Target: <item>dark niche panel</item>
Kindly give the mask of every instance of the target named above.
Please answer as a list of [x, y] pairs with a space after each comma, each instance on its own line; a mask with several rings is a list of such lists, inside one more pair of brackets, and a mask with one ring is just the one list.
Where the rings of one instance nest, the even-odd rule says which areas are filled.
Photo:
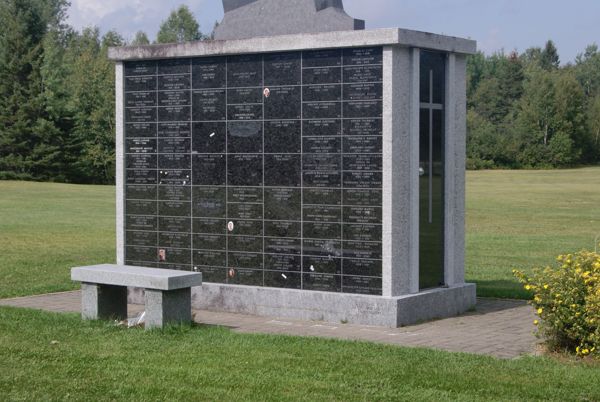
[[205, 57], [125, 63], [124, 93], [125, 119], [125, 224], [126, 262], [145, 266], [202, 272], [205, 281], [242, 285], [381, 295], [382, 284], [382, 142], [383, 52], [381, 47], [369, 47], [266, 54]]
[[157, 124], [158, 134], [157, 132], [158, 137], [191, 137], [191, 124], [188, 122], [161, 122]]
[[264, 153], [301, 153], [301, 122], [298, 120], [274, 120], [265, 122], [264, 127]]
[[226, 120], [227, 116], [226, 89], [206, 89], [204, 90], [194, 90], [192, 93], [192, 101], [193, 105], [192, 110], [192, 116], [194, 121], [213, 121]]
[[137, 123], [130, 123], [126, 124], [125, 129], [125, 136], [128, 138], [133, 138], [142, 137], [140, 138], [149, 137], [156, 137], [157, 133], [157, 129], [156, 124], [145, 122], [139, 122]]
[[269, 97], [265, 96], [264, 105], [264, 118], [268, 120], [277, 119], [299, 119], [301, 114], [301, 88], [297, 86], [282, 86], [280, 87], [273, 87], [269, 88]]
[[201, 58], [193, 59], [192, 66], [193, 88], [226, 88], [226, 58], [210, 58]]
[[139, 62], [129, 62], [125, 63], [125, 76], [153, 75], [157, 74], [157, 63], [154, 61], [143, 61]]
[[297, 53], [282, 53], [265, 55], [264, 60], [264, 77], [266, 86], [285, 85], [300, 85], [301, 81], [301, 54], [296, 52]]
[[138, 154], [143, 153], [156, 153], [157, 145], [157, 140], [150, 138], [144, 138], [142, 139], [128, 139], [126, 142], [126, 153], [134, 153]]
[[157, 93], [153, 91], [142, 91], [140, 92], [130, 92], [125, 95], [125, 107], [151, 107], [157, 105]]
[[262, 68], [262, 56], [258, 55], [244, 55], [242, 56], [235, 56], [229, 57], [227, 69], [228, 85], [230, 87], [261, 87], [263, 79]]

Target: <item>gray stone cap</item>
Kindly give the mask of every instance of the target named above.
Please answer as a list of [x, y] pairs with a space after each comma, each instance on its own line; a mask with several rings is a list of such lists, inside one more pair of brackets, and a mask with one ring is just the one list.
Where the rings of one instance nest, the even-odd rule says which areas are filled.
[[236, 40], [222, 40], [189, 42], [177, 44], [168, 44], [120, 47], [109, 48], [108, 55], [109, 59], [119, 61], [211, 56], [305, 50], [335, 48], [343, 48], [367, 46], [390, 46], [413, 47], [462, 54], [472, 54], [476, 52], [476, 42], [472, 40], [416, 31], [394, 28], [359, 31], [341, 31], [307, 34], [275, 36]]
[[141, 288], [161, 290], [174, 290], [202, 285], [202, 274], [190, 272], [171, 270], [118, 265], [112, 264], [103, 264], [94, 266], [76, 267], [71, 269], [71, 279], [74, 281], [119, 286], [137, 287]]

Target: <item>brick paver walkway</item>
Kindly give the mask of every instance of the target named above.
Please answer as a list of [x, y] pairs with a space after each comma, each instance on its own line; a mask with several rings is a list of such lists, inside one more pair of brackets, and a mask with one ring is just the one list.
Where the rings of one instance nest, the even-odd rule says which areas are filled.
[[[368, 326], [270, 318], [228, 313], [222, 313], [194, 310], [195, 321], [204, 324], [226, 326], [237, 332], [248, 333], [260, 333], [323, 337], [377, 342], [412, 347], [424, 347], [449, 351], [491, 355], [502, 358], [515, 358], [522, 355], [534, 353], [538, 341], [533, 334], [534, 328], [533, 324], [534, 316], [532, 308], [522, 301], [491, 299], [479, 299], [476, 311], [460, 316], [396, 329]], [[68, 292], [1, 300], [0, 305], [39, 309], [55, 312], [80, 312], [80, 291]], [[130, 315], [134, 315], [143, 310], [143, 306], [130, 305]]]

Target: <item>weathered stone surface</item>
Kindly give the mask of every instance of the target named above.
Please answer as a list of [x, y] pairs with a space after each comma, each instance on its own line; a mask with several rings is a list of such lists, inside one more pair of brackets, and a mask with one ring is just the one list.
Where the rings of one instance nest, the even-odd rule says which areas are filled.
[[[283, 318], [324, 321], [335, 323], [346, 322], [351, 324], [372, 325], [394, 328], [433, 319], [458, 315], [474, 307], [476, 303], [476, 288], [474, 284], [462, 284], [445, 288], [432, 289], [420, 293], [394, 297], [387, 297], [314, 291], [308, 292], [300, 290], [226, 285], [220, 284], [206, 283], [201, 287], [192, 288], [192, 308], [220, 312], [229, 312]], [[142, 289], [130, 289], [128, 302], [136, 304], [144, 304], [144, 293]]]
[[134, 286], [148, 289], [169, 290], [199, 286], [202, 284], [202, 274], [198, 273], [168, 270], [115, 265], [109, 264], [93, 266], [73, 268], [71, 272], [71, 279], [78, 282], [120, 286]]
[[92, 283], [82, 283], [81, 303], [82, 318], [91, 320], [102, 319], [112, 319], [123, 320], [127, 318], [127, 287], [103, 285]]
[[164, 291], [148, 289], [145, 290], [145, 329], [160, 328], [169, 324], [188, 323], [192, 321], [191, 312], [191, 288], [186, 288], [169, 291]]
[[365, 24], [363, 20], [359, 20], [352, 18], [345, 13], [342, 0], [223, 0], [225, 15], [223, 21], [215, 30], [215, 39], [220, 40], [240, 39], [265, 36], [336, 31], [359, 30], [364, 29]]
[[173, 44], [115, 47], [109, 48], [108, 56], [112, 60], [124, 61], [133, 60], [175, 58], [243, 54], [250, 54], [299, 50], [392, 45], [407, 47], [422, 48], [462, 54], [472, 54], [476, 52], [476, 42], [472, 40], [398, 28], [381, 29], [354, 31], [345, 31], [310, 33], [269, 37], [260, 37], [238, 40], [229, 40], [201, 41]]

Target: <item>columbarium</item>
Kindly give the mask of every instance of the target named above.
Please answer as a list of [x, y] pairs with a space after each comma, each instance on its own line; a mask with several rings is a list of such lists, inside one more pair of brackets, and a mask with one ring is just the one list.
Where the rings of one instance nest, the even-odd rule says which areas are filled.
[[[223, 0], [225, 15], [212, 40], [189, 43], [112, 48], [108, 56], [116, 61], [117, 179], [117, 264], [201, 272], [204, 285], [192, 289], [192, 307], [208, 310], [394, 327], [465, 312], [475, 305], [475, 286], [464, 281], [465, 202], [466, 56], [476, 51], [475, 41], [401, 29], [364, 30], [364, 22], [347, 16], [340, 0]], [[130, 290], [130, 301], [141, 302], [141, 290]]]

